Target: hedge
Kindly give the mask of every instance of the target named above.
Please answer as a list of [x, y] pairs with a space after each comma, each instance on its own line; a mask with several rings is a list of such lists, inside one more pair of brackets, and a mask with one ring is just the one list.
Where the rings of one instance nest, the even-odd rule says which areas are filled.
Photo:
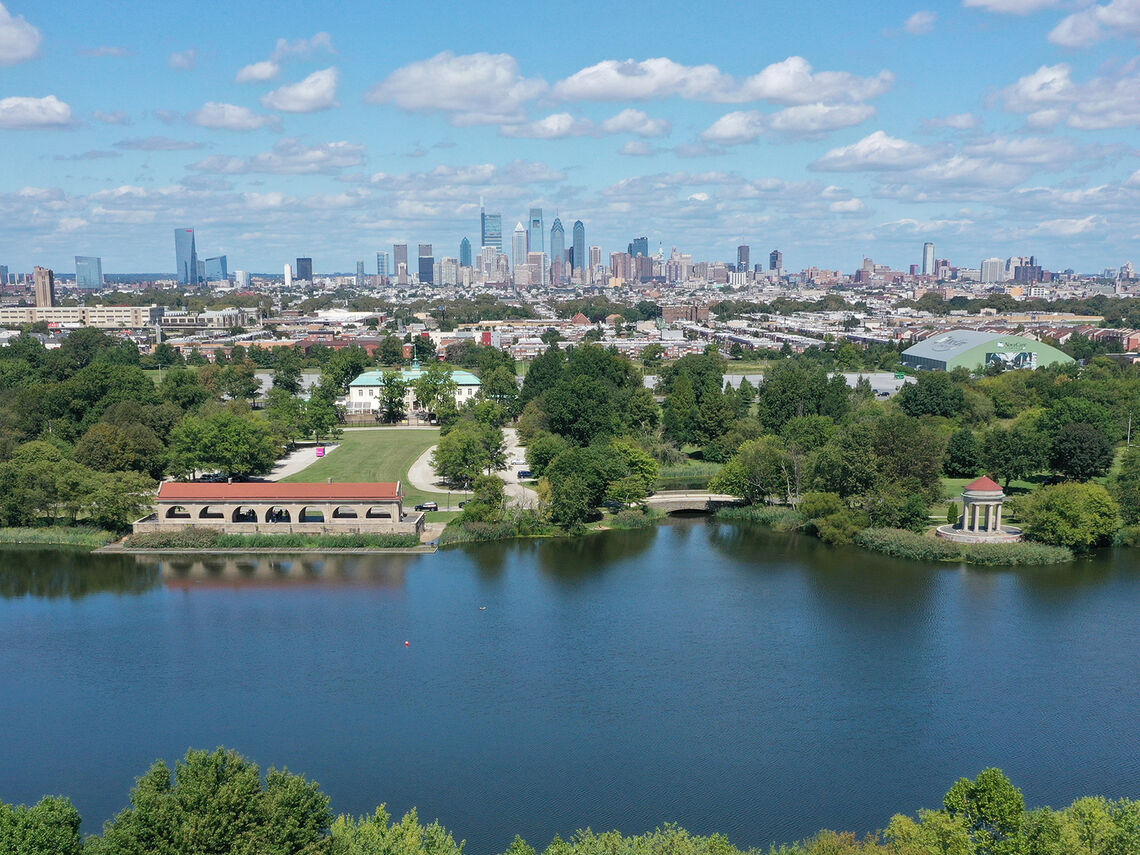
[[988, 566], [1036, 566], [1063, 563], [1073, 560], [1073, 553], [1067, 548], [1026, 542], [961, 544], [943, 539], [898, 529], [867, 528], [856, 535], [856, 543], [862, 547], [903, 559], [946, 562], [957, 562]]

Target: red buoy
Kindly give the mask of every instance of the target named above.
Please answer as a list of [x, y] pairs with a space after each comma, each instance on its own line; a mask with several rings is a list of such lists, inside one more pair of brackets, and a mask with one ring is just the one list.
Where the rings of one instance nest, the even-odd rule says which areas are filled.
[[410, 641], [405, 641], [405, 647], [410, 647]]

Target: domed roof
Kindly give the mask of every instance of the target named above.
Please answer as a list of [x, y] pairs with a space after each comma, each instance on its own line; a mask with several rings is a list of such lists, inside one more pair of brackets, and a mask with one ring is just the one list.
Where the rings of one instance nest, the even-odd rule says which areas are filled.
[[964, 487], [964, 492], [999, 493], [1003, 492], [1002, 487], [987, 476], [982, 476]]

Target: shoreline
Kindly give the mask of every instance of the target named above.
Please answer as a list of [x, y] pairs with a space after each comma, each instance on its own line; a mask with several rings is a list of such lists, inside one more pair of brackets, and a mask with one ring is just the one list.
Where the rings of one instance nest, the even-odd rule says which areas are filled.
[[372, 548], [364, 547], [257, 547], [222, 548], [131, 548], [113, 544], [91, 550], [91, 554], [150, 555], [195, 555], [274, 554], [396, 554], [431, 554], [439, 551], [437, 546], [425, 545], [417, 547]]

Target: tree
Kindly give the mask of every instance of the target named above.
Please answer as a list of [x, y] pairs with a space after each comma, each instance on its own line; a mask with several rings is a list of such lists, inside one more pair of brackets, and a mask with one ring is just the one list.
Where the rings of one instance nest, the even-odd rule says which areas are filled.
[[1010, 481], [1024, 479], [1043, 468], [1046, 462], [1047, 439], [1027, 424], [1017, 424], [1010, 428], [994, 427], [984, 433], [981, 445], [981, 457], [986, 469], [1004, 482], [1004, 487], [1008, 489]]
[[590, 488], [583, 478], [571, 477], [551, 482], [551, 498], [550, 511], [551, 521], [564, 530], [571, 532], [579, 532], [597, 506]]
[[966, 428], [952, 435], [948, 443], [943, 461], [943, 470], [948, 477], [957, 478], [972, 478], [979, 474], [983, 468], [981, 453], [981, 447], [973, 431]]
[[697, 401], [691, 378], [686, 374], [679, 377], [666, 397], [663, 408], [662, 420], [666, 436], [681, 445], [689, 444], [696, 440], [697, 426], [700, 414], [697, 405]]
[[498, 477], [491, 475], [479, 475], [474, 479], [472, 496], [466, 501], [460, 520], [465, 523], [470, 522], [494, 523], [501, 521], [505, 507], [505, 497], [504, 482]]
[[454, 402], [457, 385], [452, 377], [452, 371], [445, 363], [431, 362], [422, 370], [420, 376], [411, 382], [417, 404], [428, 412], [435, 412], [440, 409], [447, 400]]
[[388, 335], [383, 339], [377, 352], [379, 361], [383, 365], [404, 365], [404, 356], [403, 343], [395, 336]]
[[196, 372], [176, 367], [165, 374], [159, 388], [159, 393], [162, 399], [171, 402], [185, 411], [193, 410], [211, 397], [211, 392], [202, 385]]
[[273, 376], [272, 383], [273, 388], [283, 390], [292, 395], [300, 394], [302, 387], [302, 359], [300, 354], [295, 348], [278, 348], [275, 358], [276, 365]]
[[1016, 500], [1015, 508], [1022, 521], [1026, 536], [1031, 539], [1083, 551], [1109, 542], [1118, 528], [1119, 507], [1103, 486], [1095, 483], [1065, 483], [1043, 487], [1028, 496]]
[[599, 379], [586, 376], [576, 376], [563, 378], [543, 396], [549, 429], [581, 445], [588, 445], [596, 439], [612, 435], [620, 429], [621, 423], [611, 386]]
[[256, 367], [251, 361], [241, 361], [225, 366], [220, 373], [218, 384], [219, 392], [233, 400], [250, 400], [260, 395], [261, 385], [256, 375]]
[[1113, 463], [1114, 455], [1113, 443], [1103, 431], [1092, 424], [1080, 423], [1069, 423], [1060, 429], [1053, 439], [1050, 451], [1050, 463], [1053, 470], [1072, 480], [1083, 481], [1106, 474]]
[[[397, 823], [393, 823], [385, 807], [380, 805], [373, 815], [355, 819], [343, 815], [336, 818], [331, 825], [331, 848], [328, 855], [378, 855], [383, 852], [389, 855], [462, 855], [462, 844], [456, 844], [452, 835], [436, 821], [426, 826], [420, 823], [414, 808]], [[531, 849], [529, 853], [513, 852], [508, 855], [536, 855]]]
[[0, 802], [0, 852], [16, 855], [82, 855], [83, 843], [80, 833], [81, 816], [69, 799], [55, 796], [46, 796], [30, 808], [23, 805], [13, 806]]
[[1140, 446], [1128, 447], [1123, 456], [1119, 469], [1112, 481], [1110, 488], [1114, 497], [1120, 505], [1121, 515], [1125, 523], [1129, 525], [1140, 523]]
[[283, 446], [292, 447], [299, 438], [307, 434], [308, 428], [304, 402], [286, 389], [282, 387], [274, 387], [268, 392], [265, 413], [271, 428]]
[[170, 446], [171, 470], [177, 474], [192, 474], [194, 470], [212, 468], [229, 477], [243, 477], [268, 473], [276, 461], [276, 451], [269, 426], [262, 422], [225, 412], [206, 417], [188, 417], [172, 432]]
[[500, 366], [495, 368], [483, 378], [480, 390], [480, 396], [495, 402], [503, 407], [509, 412], [513, 413], [519, 397], [519, 387], [514, 371], [504, 366]]
[[642, 349], [640, 356], [642, 362], [647, 368], [658, 366], [661, 362], [665, 352], [664, 346], [656, 342], [651, 342]]
[[110, 472], [131, 470], [148, 474], [155, 479], [161, 477], [165, 467], [165, 448], [153, 431], [144, 424], [137, 423], [121, 426], [101, 422], [92, 426], [79, 441], [74, 449], [77, 462], [97, 471]]
[[962, 819], [978, 853], [1014, 853], [1025, 809], [1024, 796], [998, 768], [986, 768], [973, 780], [962, 778], [954, 784], [944, 797], [944, 808], [951, 817]]
[[322, 376], [321, 382], [311, 390], [309, 399], [304, 409], [306, 427], [316, 441], [338, 438], [341, 433], [340, 424], [344, 415], [336, 402], [337, 388], [326, 381], [326, 377]]
[[256, 853], [267, 855], [312, 855], [329, 851], [328, 834], [331, 817], [329, 801], [316, 784], [285, 770], [269, 769], [263, 784], [259, 768], [237, 753], [220, 748], [212, 752], [190, 750], [176, 766], [172, 780], [170, 768], [160, 759], [138, 780], [129, 797], [131, 804], [106, 825], [103, 836], [90, 841], [94, 855], [149, 855], [158, 851], [175, 855], [206, 855], [210, 853]]
[[439, 477], [451, 485], [462, 488], [472, 485], [475, 480], [492, 462], [489, 458], [488, 447], [489, 441], [485, 434], [486, 427], [473, 422], [462, 422], [442, 437], [431, 456], [431, 462], [434, 470]]
[[965, 406], [965, 396], [962, 389], [948, 373], [935, 371], [927, 371], [919, 374], [915, 383], [906, 383], [895, 398], [903, 412], [912, 417], [928, 416], [937, 416], [952, 418], [961, 413]]
[[407, 416], [406, 394], [410, 385], [399, 371], [385, 371], [382, 376], [381, 397], [379, 415], [385, 423], [395, 423], [404, 420]]
[[740, 497], [751, 504], [764, 502], [773, 496], [787, 500], [793, 493], [792, 479], [787, 452], [782, 441], [777, 437], [768, 436], [744, 443], [735, 457], [725, 464], [709, 482], [709, 491], [721, 492]]

